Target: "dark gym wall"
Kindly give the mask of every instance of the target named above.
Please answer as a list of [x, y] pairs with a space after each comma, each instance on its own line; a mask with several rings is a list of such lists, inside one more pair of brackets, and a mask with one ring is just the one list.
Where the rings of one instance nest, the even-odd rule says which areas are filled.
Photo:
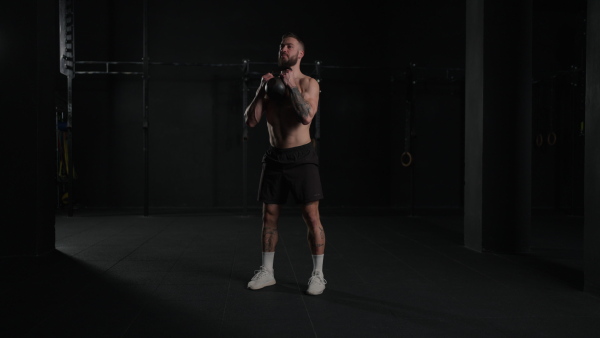
[[405, 127], [407, 103], [407, 88], [410, 84], [401, 72], [393, 88], [399, 96], [394, 98], [392, 124], [394, 132], [392, 158], [392, 206], [400, 208], [433, 209], [445, 209], [458, 210], [462, 208], [464, 143], [463, 139], [464, 113], [465, 5], [465, 1], [411, 1], [402, 3], [401, 8], [390, 22], [390, 29], [394, 37], [390, 41], [390, 50], [393, 51], [391, 65], [406, 73], [412, 64], [413, 96], [410, 147], [414, 162], [408, 167], [402, 167], [400, 155], [405, 151]]
[[587, 21], [587, 31], [586, 66], [589, 72], [586, 78], [586, 126], [585, 131], [586, 135], [585, 164], [585, 206], [586, 210], [584, 218], [584, 258], [585, 280], [584, 289], [600, 297], [600, 248], [597, 244], [600, 240], [600, 213], [598, 207], [600, 196], [600, 163], [598, 155], [600, 148], [600, 120], [598, 114], [600, 106], [600, 2], [590, 0], [588, 4]]
[[[385, 0], [367, 6], [345, 7], [343, 15], [319, 2], [304, 3], [281, 18], [276, 18], [273, 9], [282, 5], [275, 2], [252, 3], [236, 1], [209, 3], [186, 1], [171, 3], [148, 1], [148, 36], [150, 61], [240, 64], [245, 58], [253, 62], [274, 62], [281, 34], [292, 30], [305, 39], [307, 50], [304, 64], [322, 61], [321, 104], [321, 169], [325, 194], [324, 207], [397, 207], [462, 208], [462, 82], [448, 80], [446, 68], [453, 68], [458, 78], [464, 65], [464, 1], [403, 2], [395, 11]], [[240, 207], [243, 203], [242, 120], [242, 66], [201, 67], [150, 66], [150, 206], [155, 209], [186, 208]], [[81, 208], [141, 208], [143, 203], [142, 90], [140, 76], [78, 75], [74, 81], [74, 143], [76, 179], [75, 202]], [[142, 0], [76, 2], [76, 60], [142, 61]], [[410, 197], [411, 170], [400, 166], [399, 158], [403, 150], [406, 79], [406, 68], [412, 62], [420, 68], [414, 126], [414, 196]], [[265, 122], [249, 131], [247, 197], [249, 207], [259, 207], [255, 200], [260, 168], [260, 159], [268, 143]], [[263, 73], [271, 69], [271, 65], [251, 65], [250, 71]], [[258, 74], [249, 81], [251, 99], [258, 83]], [[313, 66], [301, 67], [306, 74], [315, 75]], [[121, 66], [122, 70], [141, 70], [133, 66]], [[326, 68], [335, 66], [368, 68]]]
[[4, 121], [1, 125], [2, 139], [0, 148], [2, 153], [1, 170], [3, 178], [0, 201], [2, 216], [0, 223], [0, 257], [9, 256], [39, 256], [51, 252], [54, 248], [55, 177], [54, 114], [54, 89], [57, 85], [58, 75], [58, 44], [56, 39], [58, 32], [57, 9], [57, 1], [41, 1], [35, 1], [3, 3], [0, 12], [0, 74], [2, 74], [2, 95], [0, 95], [0, 105]]
[[[584, 120], [586, 25], [586, 1], [534, 0], [533, 5], [533, 48], [532, 52], [533, 92], [533, 134], [535, 138], [532, 154], [532, 208], [546, 210], [551, 209], [564, 210], [571, 214], [583, 215], [583, 158], [584, 140], [581, 128]], [[555, 142], [548, 142], [548, 138], [556, 135]]]
[[[403, 71], [410, 61], [427, 69], [464, 66], [464, 2], [406, 2], [393, 12], [385, 3], [363, 8], [350, 8], [353, 13], [342, 20], [333, 10], [308, 4], [299, 14], [311, 18], [311, 29], [304, 28], [304, 19], [289, 25], [279, 21], [250, 19], [271, 11], [270, 3], [258, 8], [232, 2], [207, 5], [190, 1], [168, 6], [150, 0], [150, 55], [153, 61], [188, 61], [217, 62], [263, 61], [274, 58], [281, 31], [294, 30], [305, 37], [309, 48], [306, 62], [322, 60], [324, 65], [373, 66], [378, 70], [324, 69], [322, 87], [322, 169], [328, 198], [323, 202], [332, 206], [408, 206], [409, 175], [397, 160], [402, 151], [405, 81]], [[241, 206], [241, 85], [239, 68], [204, 69], [153, 67], [151, 83], [151, 199], [153, 207]], [[43, 126], [54, 125], [53, 115], [38, 115], [53, 108], [45, 88], [59, 88], [58, 103], [63, 98], [66, 79], [51, 69], [57, 69], [56, 1], [3, 5], [2, 40], [16, 52], [2, 54], [4, 80], [3, 110], [14, 112], [14, 120], [3, 125], [6, 137], [3, 166], [9, 178], [3, 204], [18, 225], [7, 239], [29, 253], [35, 252], [35, 240], [28, 247], [13, 239], [43, 223], [38, 239], [51, 237], [53, 221], [44, 196], [54, 196], [54, 182], [43, 179], [53, 175], [54, 133]], [[132, 76], [78, 76], [75, 80], [74, 127], [77, 201], [81, 207], [142, 207], [141, 79]], [[76, 1], [77, 60], [141, 61], [141, 0], [137, 1]], [[446, 104], [431, 90], [417, 107], [433, 106], [417, 117], [429, 123], [417, 123], [415, 153], [416, 181], [418, 206], [461, 206], [459, 186], [450, 184], [431, 184], [442, 175], [455, 177], [462, 150], [446, 145], [462, 142], [456, 135], [441, 142], [437, 135], [460, 132], [447, 121], [437, 121], [441, 106], [444, 113], [461, 110]], [[586, 2], [534, 1], [534, 75], [540, 80], [582, 60], [578, 43], [581, 39], [580, 14]], [[559, 195], [555, 177], [577, 177], [554, 174], [542, 180], [563, 158], [558, 152], [543, 162], [533, 159], [534, 206], [551, 207]], [[266, 144], [265, 124], [250, 132], [248, 200], [254, 202], [260, 157]], [[386, 102], [380, 86], [391, 79], [381, 70], [390, 68], [393, 77], [391, 101]], [[39, 132], [26, 137], [18, 126], [37, 125]], [[46, 205], [39, 213], [30, 213], [32, 206]], [[340, 154], [354, 156], [349, 167]], [[13, 13], [29, 13], [21, 20]], [[421, 151], [427, 141], [430, 151]], [[441, 162], [426, 162], [428, 156]], [[459, 124], [459, 116], [449, 122]], [[186, 14], [195, 19], [181, 20]]]

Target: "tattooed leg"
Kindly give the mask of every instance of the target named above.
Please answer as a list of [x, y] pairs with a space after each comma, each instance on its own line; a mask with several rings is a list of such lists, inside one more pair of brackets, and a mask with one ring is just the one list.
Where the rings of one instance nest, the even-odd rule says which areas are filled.
[[263, 216], [262, 239], [262, 252], [274, 252], [278, 241], [278, 229], [279, 205], [269, 204], [265, 204], [263, 207]]
[[323, 228], [319, 226], [319, 230], [315, 231], [314, 229], [309, 228], [307, 236], [310, 250], [313, 255], [320, 255], [324, 253], [325, 245], [325, 234]]
[[278, 239], [278, 237], [277, 228], [273, 227], [269, 227], [265, 225], [262, 230], [262, 241], [263, 247], [262, 245], [263, 252], [274, 252]]
[[321, 223], [318, 208], [318, 202], [313, 202], [304, 206], [303, 213], [303, 217], [308, 229], [307, 237], [310, 250], [313, 255], [320, 255], [324, 254], [325, 246], [326, 241], [325, 234], [323, 227]]

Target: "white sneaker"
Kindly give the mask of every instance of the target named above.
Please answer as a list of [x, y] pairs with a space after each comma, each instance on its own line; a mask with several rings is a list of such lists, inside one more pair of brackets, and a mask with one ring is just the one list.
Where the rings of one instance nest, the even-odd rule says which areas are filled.
[[265, 267], [261, 266], [260, 269], [255, 271], [255, 274], [250, 281], [247, 286], [249, 289], [256, 290], [269, 286], [276, 284], [276, 280], [275, 280], [273, 271], [268, 271]]
[[309, 280], [308, 285], [307, 294], [312, 295], [318, 295], [322, 294], [325, 288], [325, 284], [328, 282], [324, 279], [324, 275], [320, 272], [318, 271], [313, 273], [311, 278]]

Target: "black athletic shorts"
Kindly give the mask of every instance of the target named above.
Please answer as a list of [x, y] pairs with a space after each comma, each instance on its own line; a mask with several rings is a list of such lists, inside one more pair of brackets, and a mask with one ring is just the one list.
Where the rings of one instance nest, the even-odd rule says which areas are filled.
[[319, 172], [319, 158], [311, 142], [305, 145], [286, 149], [282, 149], [271, 147], [267, 150], [262, 160], [262, 171], [259, 185], [258, 200], [267, 204], [285, 204], [290, 193], [298, 204], [304, 204], [322, 199], [323, 196]]

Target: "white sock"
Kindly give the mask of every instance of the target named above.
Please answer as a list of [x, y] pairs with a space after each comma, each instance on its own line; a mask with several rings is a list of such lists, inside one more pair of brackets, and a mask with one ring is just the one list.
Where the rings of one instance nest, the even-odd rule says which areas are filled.
[[273, 267], [274, 257], [275, 252], [262, 252], [262, 266], [266, 268], [267, 270], [272, 272], [273, 271]]
[[313, 274], [316, 272], [320, 272], [322, 275], [323, 273], [322, 271], [324, 254], [320, 254], [322, 255], [312, 255], [313, 263]]

